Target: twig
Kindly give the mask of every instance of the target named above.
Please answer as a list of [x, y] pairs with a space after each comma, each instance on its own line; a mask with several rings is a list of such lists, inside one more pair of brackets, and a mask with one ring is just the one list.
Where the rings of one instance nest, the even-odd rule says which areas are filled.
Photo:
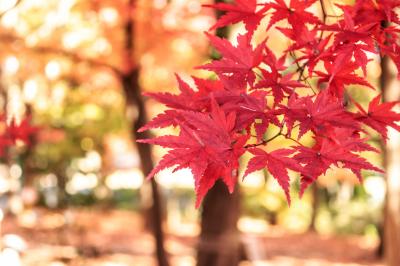
[[319, 0], [323, 16], [323, 21], [325, 25], [327, 17], [328, 16], [326, 10], [325, 3], [324, 5], [324, 0]]
[[73, 52], [67, 51], [63, 49], [56, 48], [48, 46], [33, 46], [31, 47], [26, 45], [23, 39], [17, 36], [10, 34], [0, 34], [0, 42], [3, 43], [7, 42], [12, 43], [18, 42], [18, 44], [23, 44], [24, 48], [33, 52], [39, 53], [52, 54], [63, 56], [68, 58], [72, 61], [79, 63], [86, 63], [95, 67], [103, 67], [111, 69], [115, 74], [119, 75], [123, 74], [121, 70], [115, 66], [111, 65], [108, 63], [90, 58], [85, 57]]
[[14, 3], [15, 4], [11, 6], [2, 12], [0, 13], [0, 17], [4, 16], [5, 14], [18, 6], [22, 1], [23, 0], [18, 0]]
[[282, 136], [283, 125], [282, 127], [278, 133], [270, 138], [266, 140], [262, 140], [261, 142], [254, 144], [249, 144], [245, 146], [243, 147], [247, 149], [249, 148], [252, 148], [260, 146], [265, 145], [270, 142], [277, 138], [277, 137]]

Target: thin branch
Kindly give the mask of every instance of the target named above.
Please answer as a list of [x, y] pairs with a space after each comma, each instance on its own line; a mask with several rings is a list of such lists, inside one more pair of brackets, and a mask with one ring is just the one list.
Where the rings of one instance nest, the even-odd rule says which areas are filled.
[[23, 0], [18, 0], [14, 3], [15, 4], [9, 7], [5, 10], [0, 13], [0, 18], [3, 16], [8, 12], [17, 7], [22, 1]]
[[249, 144], [243, 147], [247, 149], [248, 148], [253, 148], [259, 146], [265, 145], [270, 142], [277, 138], [277, 137], [282, 136], [282, 134], [283, 126], [278, 133], [270, 138], [266, 140], [263, 140], [259, 143], [253, 144]]
[[17, 36], [10, 34], [0, 34], [0, 43], [8, 43], [12, 44], [18, 42], [18, 44], [23, 45], [25, 49], [29, 50], [36, 53], [42, 54], [46, 54], [59, 55], [67, 58], [76, 63], [86, 63], [94, 67], [102, 67], [107, 68], [113, 71], [117, 75], [121, 75], [124, 73], [119, 68], [108, 63], [94, 59], [79, 55], [78, 53], [65, 50], [49, 46], [33, 46], [31, 47], [26, 45], [23, 39]]
[[283, 135], [286, 139], [291, 140], [297, 143], [298, 145], [302, 146], [304, 145], [297, 140], [287, 134], [286, 134], [284, 135]]
[[324, 5], [324, 0], [319, 0], [323, 16], [323, 21], [325, 25], [327, 17], [328, 16], [326, 10], [325, 3]]
[[[305, 146], [303, 144], [289, 135], [288, 133], [284, 134], [282, 133], [283, 129], [283, 127], [282, 127], [279, 132], [270, 138], [266, 140], [262, 140], [261, 142], [253, 144], [249, 144], [243, 147], [246, 149], [251, 148], [252, 148], [260, 146], [263, 146], [279, 137], [280, 136], [282, 136], [289, 140], [290, 140], [301, 146]], [[297, 127], [298, 125], [294, 126]]]
[[308, 62], [308, 61], [306, 62], [301, 66], [297, 60], [297, 58], [293, 51], [290, 51], [290, 54], [296, 64], [297, 68], [296, 72], [300, 73], [299, 74], [299, 76], [298, 81], [302, 81], [307, 83], [314, 94], [315, 96], [316, 94], [316, 93], [312, 87], [308, 80], [309, 77], [305, 77], [304, 75], [305, 67], [307, 66]]

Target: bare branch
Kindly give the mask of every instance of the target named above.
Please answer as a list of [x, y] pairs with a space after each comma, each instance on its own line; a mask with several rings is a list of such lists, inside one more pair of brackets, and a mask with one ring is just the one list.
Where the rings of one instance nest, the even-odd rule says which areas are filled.
[[122, 71], [117, 67], [110, 64], [106, 62], [83, 56], [75, 52], [71, 52], [66, 50], [55, 47], [49, 46], [33, 46], [31, 47], [26, 45], [24, 40], [20, 37], [16, 36], [12, 34], [6, 34], [2, 33], [4, 34], [0, 34], [0, 43], [7, 43], [12, 44], [17, 43], [24, 46], [24, 48], [33, 52], [40, 54], [46, 54], [57, 55], [65, 57], [76, 63], [86, 63], [94, 67], [102, 67], [107, 68], [113, 71], [117, 75], [123, 75]]
[[22, 1], [23, 0], [18, 0], [14, 3], [15, 4], [11, 6], [5, 10], [3, 10], [0, 14], [0, 18], [5, 15], [5, 14], [18, 6]]

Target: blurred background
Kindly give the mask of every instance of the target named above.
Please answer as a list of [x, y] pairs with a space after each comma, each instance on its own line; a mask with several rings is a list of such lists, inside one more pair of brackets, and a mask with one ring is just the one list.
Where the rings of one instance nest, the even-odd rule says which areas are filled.
[[[0, 110], [21, 120], [30, 119], [36, 129], [31, 132], [29, 145], [21, 144], [6, 150], [0, 164], [0, 266], [58, 266], [75, 265], [94, 266], [169, 265], [186, 266], [196, 265], [197, 256], [209, 257], [226, 250], [227, 242], [215, 245], [198, 238], [201, 231], [225, 226], [220, 220], [208, 218], [208, 223], [201, 222], [201, 211], [194, 208], [194, 183], [189, 169], [174, 173], [163, 171], [152, 181], [144, 180], [145, 174], [165, 151], [147, 146], [136, 146], [135, 139], [146, 137], [135, 132], [147, 120], [165, 108], [150, 99], [141, 96], [141, 92], [176, 91], [175, 72], [190, 82], [190, 74], [207, 78], [210, 74], [192, 68], [207, 61], [213, 52], [203, 33], [215, 22], [217, 13], [200, 5], [215, 2], [207, 0], [0, 0]], [[365, 154], [375, 165], [389, 169], [387, 178], [368, 171], [362, 184], [347, 170], [335, 169], [320, 178], [317, 184], [308, 190], [301, 200], [295, 195], [290, 209], [286, 204], [285, 197], [275, 180], [265, 172], [257, 172], [240, 183], [240, 193], [230, 196], [221, 188], [215, 196], [215, 208], [235, 212], [230, 221], [240, 235], [240, 265], [318, 266], [359, 265], [384, 265], [385, 250], [400, 248], [399, 220], [400, 188], [398, 173], [399, 136], [390, 131], [391, 140], [382, 154]], [[376, 59], [369, 63], [370, 82], [384, 90], [387, 99], [398, 99], [399, 85], [395, 82], [391, 62]], [[279, 54], [288, 44], [282, 34], [272, 31], [269, 45]], [[377, 92], [360, 93], [355, 87], [350, 89], [356, 98], [365, 102]], [[229, 28], [230, 38], [244, 30], [242, 25]], [[371, 145], [384, 148], [380, 140], [373, 135]], [[295, 175], [292, 191], [298, 191], [298, 181]], [[230, 265], [205, 262], [201, 265]], [[266, 37], [262, 33], [256, 33], [256, 38]], [[160, 130], [153, 134], [167, 133]], [[399, 259], [392, 266], [400, 265]], [[353, 1], [334, 1], [340, 3]]]

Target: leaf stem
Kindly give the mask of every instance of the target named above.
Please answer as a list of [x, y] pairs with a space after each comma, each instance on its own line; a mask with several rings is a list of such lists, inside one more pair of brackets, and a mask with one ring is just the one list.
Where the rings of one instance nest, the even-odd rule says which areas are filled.
[[253, 144], [249, 144], [243, 147], [246, 149], [251, 148], [252, 148], [260, 146], [265, 145], [270, 142], [277, 138], [277, 137], [282, 136], [282, 131], [283, 127], [282, 127], [279, 132], [270, 138], [266, 140], [262, 140], [261, 142]]

